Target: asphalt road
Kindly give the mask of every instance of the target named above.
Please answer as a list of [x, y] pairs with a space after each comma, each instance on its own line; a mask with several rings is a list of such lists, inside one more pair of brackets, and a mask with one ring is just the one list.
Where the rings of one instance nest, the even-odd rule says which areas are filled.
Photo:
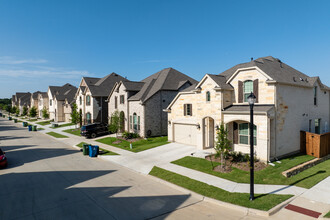
[[190, 195], [157, 181], [151, 177], [134, 172], [126, 168], [98, 158], [91, 158], [83, 156], [81, 152], [49, 136], [35, 132], [29, 132], [19, 124], [0, 118], [0, 146], [6, 153], [9, 165], [7, 169], [0, 169], [0, 219], [22, 219], [26, 220], [33, 219], [94, 219], [204, 219], [251, 219], [238, 211], [227, 209], [213, 203], [202, 201], [200, 197]]

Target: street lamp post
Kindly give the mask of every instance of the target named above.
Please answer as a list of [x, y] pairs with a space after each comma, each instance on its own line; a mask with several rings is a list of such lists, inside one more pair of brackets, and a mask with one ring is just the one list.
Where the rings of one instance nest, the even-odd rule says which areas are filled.
[[253, 117], [253, 111], [254, 103], [256, 102], [256, 98], [254, 94], [251, 92], [247, 99], [250, 106], [250, 124], [249, 128], [250, 136], [250, 200], [254, 200], [254, 134], [253, 130], [254, 126]]

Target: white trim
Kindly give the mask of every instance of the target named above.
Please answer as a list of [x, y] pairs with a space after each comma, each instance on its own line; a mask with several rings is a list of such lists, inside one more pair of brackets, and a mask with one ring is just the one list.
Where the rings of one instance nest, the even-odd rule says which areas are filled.
[[236, 76], [236, 74], [237, 76], [239, 72], [249, 70], [256, 70], [267, 78], [267, 80], [273, 80], [272, 78], [258, 67], [256, 66], [252, 66], [254, 67], [241, 68], [237, 69], [233, 75], [232, 73], [232, 75], [226, 82], [228, 85]]

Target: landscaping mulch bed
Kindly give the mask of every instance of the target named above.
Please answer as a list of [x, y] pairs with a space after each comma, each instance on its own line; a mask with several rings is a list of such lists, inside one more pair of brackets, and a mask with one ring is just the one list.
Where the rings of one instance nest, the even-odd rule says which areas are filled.
[[[223, 173], [228, 173], [231, 171], [231, 167], [234, 167], [241, 170], [246, 171], [250, 171], [250, 169], [249, 162], [236, 162], [231, 159], [233, 159], [230, 155], [226, 160], [226, 165], [225, 169], [221, 169], [221, 166], [219, 165], [213, 168], [215, 169], [212, 170]], [[254, 171], [257, 171], [265, 169], [268, 165], [264, 163], [259, 161], [255, 161], [254, 164]], [[205, 159], [214, 162], [221, 162], [220, 158], [216, 158], [214, 157], [216, 156], [213, 155], [205, 157]]]

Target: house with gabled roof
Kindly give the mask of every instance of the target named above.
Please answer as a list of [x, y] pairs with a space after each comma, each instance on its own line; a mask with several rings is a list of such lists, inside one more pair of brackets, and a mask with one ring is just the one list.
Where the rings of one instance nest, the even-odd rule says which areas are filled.
[[154, 74], [139, 82], [129, 81], [123, 81], [116, 83], [108, 98], [109, 120], [111, 120], [111, 115], [115, 112], [119, 112], [120, 121], [121, 125], [120, 126], [121, 132], [126, 131], [134, 133], [138, 133], [141, 137], [156, 136], [167, 135], [167, 114], [163, 110], [171, 101], [175, 97], [177, 93], [197, 82], [197, 81], [186, 75], [172, 68], [166, 68]]
[[26, 92], [18, 92], [14, 95], [12, 95], [12, 106], [20, 107], [19, 106], [19, 100], [21, 97], [26, 95], [28, 93]]
[[19, 109], [20, 114], [23, 114], [24, 105], [28, 109], [30, 108], [31, 100], [31, 93], [29, 92], [25, 93], [16, 93], [17, 105]]
[[31, 93], [30, 104], [30, 108], [35, 107], [37, 110], [38, 113], [38, 106], [39, 108], [38, 103], [38, 97], [41, 92], [40, 91], [36, 91], [38, 92]]
[[38, 116], [39, 118], [43, 118], [43, 114], [42, 113], [43, 109], [46, 109], [48, 113], [49, 109], [49, 104], [48, 93], [46, 92], [40, 92], [38, 95]]
[[95, 123], [96, 122], [108, 123], [108, 106], [106, 100], [109, 94], [116, 82], [125, 81], [126, 79], [118, 74], [114, 73], [109, 74], [102, 78], [83, 77], [81, 81], [78, 89], [75, 95], [75, 99], [77, 107], [77, 109], [81, 115], [82, 123], [83, 124]]
[[49, 86], [47, 94], [48, 95], [49, 105], [48, 107], [49, 111], [49, 115], [50, 119], [54, 119], [55, 122], [70, 122], [71, 118], [71, 105], [66, 102], [67, 99], [70, 104], [74, 99], [74, 97], [77, 91], [77, 87], [74, 86], [68, 83], [62, 86]]
[[218, 75], [206, 74], [198, 84], [190, 87], [178, 94], [166, 109], [168, 113], [168, 137], [169, 141], [193, 145], [200, 149], [214, 148], [216, 138], [216, 130], [222, 122], [227, 126], [233, 150], [245, 153], [250, 153], [249, 136], [250, 109], [247, 99], [251, 92], [255, 93], [256, 101], [254, 108], [254, 127], [253, 131], [256, 156], [265, 162], [300, 151], [300, 130], [318, 133], [324, 133], [329, 131], [330, 110], [330, 88], [323, 84], [319, 77], [310, 77], [284, 63], [280, 60], [270, 56], [261, 58], [245, 63], [239, 64], [225, 71]]

